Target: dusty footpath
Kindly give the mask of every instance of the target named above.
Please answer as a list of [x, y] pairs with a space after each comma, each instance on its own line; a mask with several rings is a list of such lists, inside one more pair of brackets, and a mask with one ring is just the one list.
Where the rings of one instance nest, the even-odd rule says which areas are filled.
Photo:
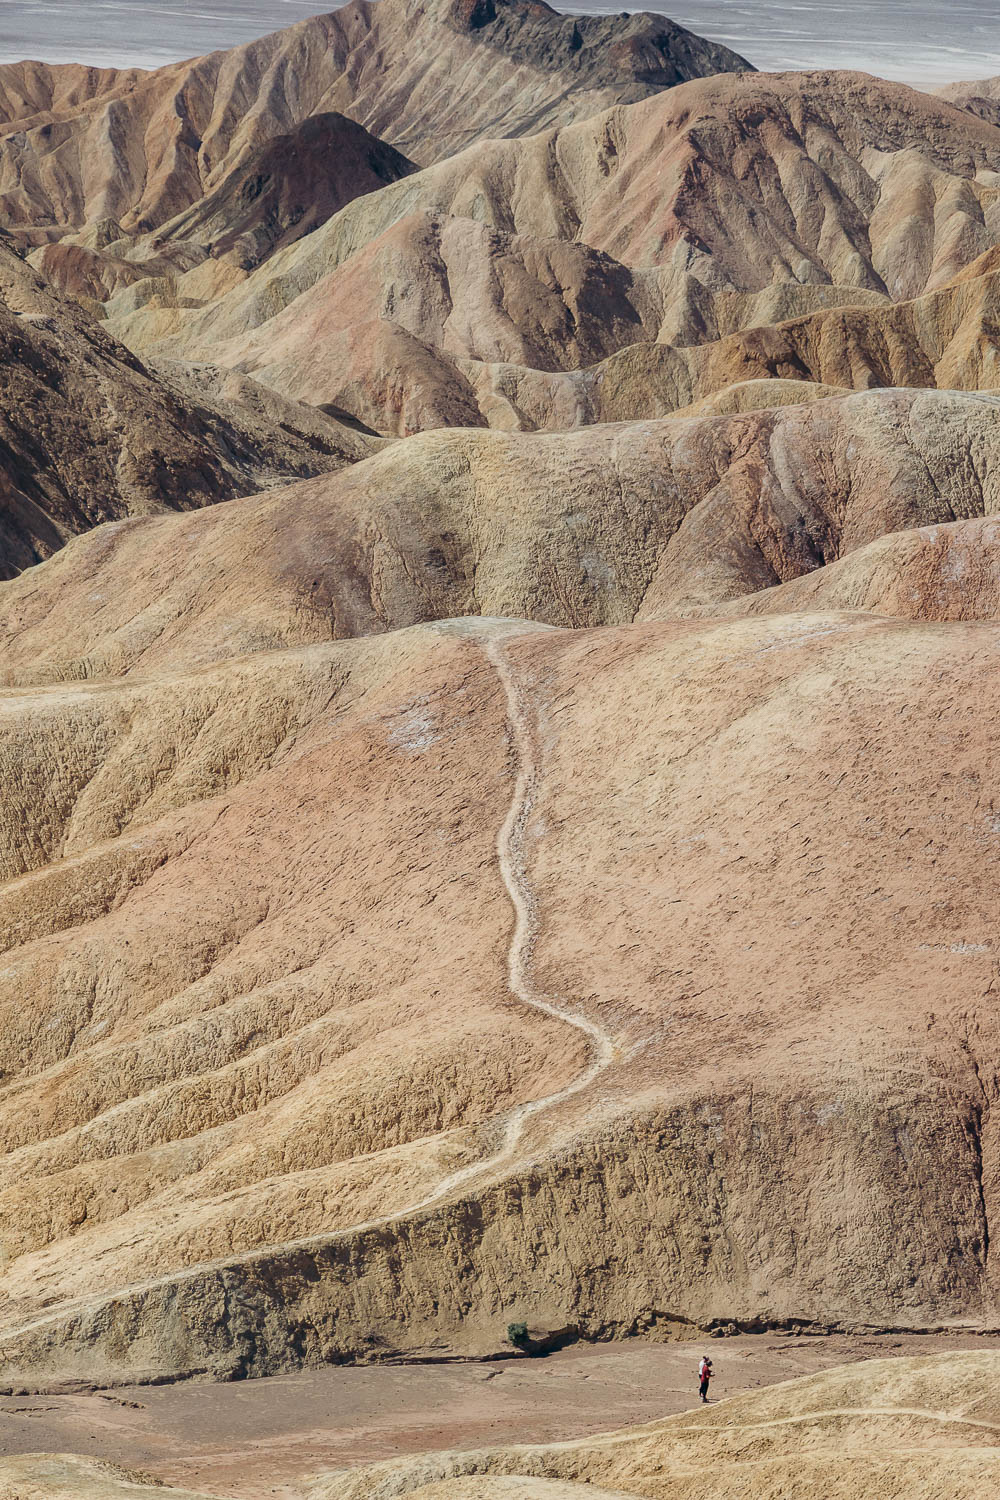
[[[173, 1484], [241, 1500], [291, 1495], [292, 1487], [313, 1473], [429, 1450], [579, 1438], [604, 1430], [652, 1420], [697, 1404], [695, 1370], [703, 1345], [632, 1342], [574, 1348], [545, 1358], [496, 1362], [330, 1368], [274, 1378], [223, 1384], [197, 1382], [72, 1395], [0, 1397], [0, 1454], [61, 1451], [110, 1459]], [[704, 1341], [718, 1371], [712, 1394], [716, 1399], [856, 1360], [940, 1353], [963, 1349], [1000, 1348], [1000, 1335], [914, 1335], [791, 1337], [770, 1334]]]

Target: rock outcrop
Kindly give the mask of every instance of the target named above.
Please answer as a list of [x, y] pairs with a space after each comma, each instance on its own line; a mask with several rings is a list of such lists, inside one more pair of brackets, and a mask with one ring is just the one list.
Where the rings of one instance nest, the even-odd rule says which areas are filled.
[[[81, 233], [42, 242], [27, 258], [59, 290], [84, 302], [102, 303], [123, 289], [143, 284], [137, 294], [148, 300], [183, 278], [183, 299], [189, 306], [236, 283], [275, 249], [301, 239], [350, 201], [414, 172], [414, 164], [349, 119], [336, 113], [309, 116], [290, 133], [269, 138], [260, 147], [241, 154], [238, 163], [201, 198], [150, 237], [134, 239], [115, 220], [107, 219]], [[223, 260], [224, 271], [211, 263]]]
[[270, 137], [260, 148], [247, 154], [210, 192], [160, 230], [160, 240], [193, 241], [215, 258], [227, 256], [241, 269], [252, 269], [275, 251], [308, 235], [348, 203], [415, 172], [414, 163], [341, 114], [312, 114], [291, 133]]
[[990, 123], [1000, 126], [1000, 78], [995, 77], [971, 82], [957, 82], [936, 91], [938, 96]]
[[211, 1500], [206, 1495], [164, 1486], [150, 1476], [128, 1471], [115, 1464], [71, 1455], [33, 1454], [29, 1456], [0, 1459], [0, 1483], [3, 1494], [13, 1500]]
[[1000, 526], [992, 516], [983, 520], [969, 520], [896, 532], [866, 544], [843, 559], [786, 583], [721, 604], [706, 605], [704, 613], [714, 615], [782, 613], [803, 611], [858, 610], [912, 619], [963, 620], [1000, 619]]
[[[263, 1375], [313, 1362], [494, 1351], [510, 1323], [598, 1338], [751, 1329], [993, 1325], [1000, 1293], [994, 1234], [1000, 1179], [995, 867], [1000, 474], [1000, 128], [990, 113], [855, 74], [753, 75], [737, 59], [654, 16], [563, 17], [535, 0], [358, 1], [250, 46], [144, 75], [19, 65], [0, 69], [0, 683], [0, 1345], [9, 1382]], [[596, 1445], [622, 1459], [539, 1459], [531, 1482], [634, 1489], [682, 1448], [700, 1493], [703, 1418], [691, 1433]], [[730, 1428], [733, 1484], [785, 1486], [787, 1454], [751, 1397], [745, 1418], [766, 1458], [749, 1471]], [[329, 1496], [406, 1492], [397, 1472], [330, 1479]], [[989, 1457], [926, 1457], [928, 1500], [943, 1473], [991, 1474]], [[849, 1429], [850, 1378], [820, 1391]], [[917, 1448], [934, 1425], [913, 1395], [905, 1412]], [[51, 1486], [100, 1481], [53, 1459]], [[428, 1491], [465, 1482], [460, 1464], [427, 1477]]]
[[[743, 297], [729, 315], [747, 324], [715, 342], [675, 343], [662, 338], [663, 320], [671, 315], [659, 278], [631, 273], [610, 258], [560, 242], [531, 242], [499, 235], [464, 220], [426, 221], [410, 218], [338, 272], [335, 299], [323, 283], [243, 339], [197, 345], [299, 401], [338, 404], [382, 432], [404, 435], [440, 426], [488, 425], [506, 431], [558, 431], [582, 425], [656, 418], [705, 401], [734, 386], [775, 382], [773, 403], [789, 399], [778, 383], [801, 381], [814, 388], [799, 399], [836, 389], [862, 391], [895, 386], [972, 391], [1000, 389], [1000, 274], [990, 253], [946, 287], [904, 304], [864, 300], [838, 288], [815, 288], [808, 300], [823, 309], [786, 321], [768, 322], [755, 306], [763, 297]], [[152, 349], [181, 354], [185, 339], [151, 340]], [[420, 264], [421, 280], [401, 279], [401, 269]], [[143, 346], [134, 323], [124, 322], [122, 334]], [[601, 345], [610, 352], [590, 364]], [[391, 304], [393, 320], [379, 315]], [[158, 312], [145, 315], [155, 328]]]
[[[0, 577], [9, 578], [58, 549], [69, 537], [98, 523], [170, 509], [185, 510], [259, 490], [263, 486], [330, 470], [373, 451], [373, 440], [317, 411], [281, 397], [227, 373], [204, 371], [196, 380], [183, 370], [150, 369], [78, 307], [62, 299], [12, 251], [0, 246]], [[249, 399], [229, 399], [227, 390]]]
[[588, 117], [613, 104], [638, 100], [684, 80], [750, 64], [659, 16], [563, 17], [539, 0], [424, 0], [353, 0], [350, 4], [239, 48], [146, 73], [26, 63], [0, 65], [0, 211], [7, 227], [66, 229], [109, 217], [140, 233], [157, 228], [198, 202], [269, 141], [296, 131], [308, 117], [338, 111], [424, 165], [484, 137], [518, 135]]
[[215, 360], [250, 371], [296, 399], [340, 404], [380, 431], [405, 434], [441, 424], [550, 428], [668, 412], [732, 383], [754, 378], [796, 378], [852, 388], [891, 384], [992, 387], [999, 369], [995, 338], [1000, 129], [926, 95], [855, 74], [731, 75], [697, 81], [585, 122], [525, 139], [487, 142], [352, 204], [220, 296], [191, 298], [188, 273], [141, 299], [124, 289], [107, 303], [112, 325], [129, 346], [177, 357]]
[[577, 1326], [585, 1337], [718, 1325], [920, 1326], [996, 1317], [988, 1231], [1000, 1166], [991, 1119], [997, 1046], [991, 865], [996, 822], [981, 771], [1000, 750], [991, 686], [1000, 629], [821, 614], [753, 620], [649, 623], [591, 632], [468, 621], [327, 646], [258, 653], [212, 667], [5, 694], [5, 786], [0, 1130], [4, 1268], [0, 1333], [9, 1379], [212, 1371], [255, 1375], [316, 1361], [439, 1348], [491, 1350], [509, 1321]]
[[[7, 688], [2, 756], [9, 767], [0, 892], [4, 1269], [0, 1335], [12, 1370], [47, 1374], [262, 1373], [306, 1362], [439, 1347], [487, 1349], [512, 1317], [596, 1335], [719, 1325], [929, 1323], [994, 1315], [987, 1232], [999, 1167], [989, 1123], [995, 1050], [989, 879], [992, 819], [977, 770], [992, 757], [996, 587], [983, 562], [1000, 479], [996, 398], [899, 391], [557, 436], [439, 433], [397, 444], [335, 476], [198, 512], [100, 527], [0, 590]], [[741, 593], [732, 610], [782, 605], [805, 612], [748, 620], [662, 620]], [[892, 605], [872, 557], [896, 555], [900, 620], [834, 611]], [[480, 611], [618, 629], [569, 631], [445, 618]], [[835, 580], [849, 569], [882, 585], [846, 596]], [[511, 932], [511, 901], [531, 916]]]
[[[274, 645], [296, 647], [465, 615], [525, 617], [561, 626], [590, 627], [697, 612], [797, 579], [823, 597], [825, 568], [893, 532], [996, 515], [1000, 510], [1000, 397], [938, 392], [882, 391], [771, 409], [584, 429], [552, 435], [441, 431], [406, 440], [338, 473], [187, 515], [138, 518], [77, 538], [56, 557], [0, 588], [0, 670], [9, 684], [176, 669]], [[989, 592], [967, 591], [968, 572], [941, 570], [940, 592], [923, 595], [927, 619], [993, 612]]]

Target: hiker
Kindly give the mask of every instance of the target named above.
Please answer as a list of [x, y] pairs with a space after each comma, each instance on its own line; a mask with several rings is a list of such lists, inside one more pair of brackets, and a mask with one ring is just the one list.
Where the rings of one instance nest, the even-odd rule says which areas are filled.
[[708, 1356], [702, 1356], [699, 1368], [699, 1390], [702, 1402], [707, 1404], [709, 1384], [713, 1374], [712, 1362]]

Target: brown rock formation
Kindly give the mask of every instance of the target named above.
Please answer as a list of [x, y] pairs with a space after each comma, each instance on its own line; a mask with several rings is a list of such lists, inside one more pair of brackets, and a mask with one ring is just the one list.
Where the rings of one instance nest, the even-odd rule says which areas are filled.
[[[327, 471], [373, 450], [371, 440], [314, 411], [262, 390], [256, 403], [235, 405], [224, 397], [228, 376], [204, 377], [195, 392], [182, 374], [153, 373], [74, 304], [60, 299], [13, 253], [0, 245], [0, 577], [9, 577], [56, 550], [69, 536], [103, 521], [169, 509], [190, 509], [292, 478]], [[241, 382], [248, 393], [254, 382]]]
[[191, 293], [199, 279], [203, 281], [205, 257], [224, 258], [233, 270], [253, 269], [275, 249], [304, 237], [353, 198], [371, 192], [414, 171], [413, 163], [338, 113], [309, 116], [289, 134], [276, 136], [248, 154], [204, 196], [153, 235], [134, 241], [114, 219], [90, 227], [78, 236], [46, 241], [31, 252], [29, 260], [58, 290], [78, 298], [102, 302], [125, 288], [153, 281], [170, 284], [194, 269], [200, 274], [183, 282], [184, 305], [198, 305]]
[[[834, 307], [774, 325], [757, 322], [716, 342], [683, 347], [661, 341], [634, 343], [589, 368], [545, 371], [520, 365], [459, 359], [456, 363], [472, 390], [476, 406], [489, 425], [518, 430], [558, 430], [577, 425], [648, 419], [703, 406], [729, 389], [753, 384], [759, 405], [787, 402], [793, 381], [809, 385], [800, 400], [838, 389], [871, 390], [895, 386], [983, 392], [1000, 388], [1000, 342], [996, 334], [1000, 300], [1000, 272], [991, 251], [948, 286], [908, 303]], [[391, 425], [395, 414], [388, 393], [358, 377], [343, 379], [333, 351], [300, 368], [280, 345], [270, 347], [274, 365], [261, 364], [261, 376], [281, 389], [301, 390], [306, 399], [324, 382], [373, 419]], [[426, 416], [448, 407], [431, 401], [425, 380], [421, 410]], [[439, 361], [438, 392], [450, 389], [454, 379]], [[294, 320], [297, 303], [274, 324], [278, 331]], [[773, 403], [763, 394], [772, 385]], [[252, 348], [256, 337], [237, 347]]]
[[[909, 302], [850, 305], [850, 294], [825, 288], [825, 310], [776, 324], [762, 322], [749, 296], [729, 316], [745, 316], [749, 325], [715, 342], [686, 345], [655, 337], [666, 303], [659, 280], [628, 272], [610, 259], [560, 243], [507, 240], [465, 220], [449, 219], [429, 233], [409, 219], [336, 274], [336, 291], [321, 283], [248, 337], [213, 346], [222, 362], [254, 370], [259, 379], [297, 400], [334, 401], [382, 431], [403, 434], [436, 426], [484, 424], [508, 430], [562, 430], [574, 426], [660, 417], [747, 382], [807, 382], [818, 388], [862, 391], [895, 386], [973, 391], [1000, 389], [1000, 269], [979, 276], [964, 272], [952, 285]], [[184, 351], [185, 340], [170, 339], [150, 345], [170, 354]], [[585, 365], [586, 350], [619, 346], [595, 364]], [[408, 260], [421, 266], [420, 277], [405, 276]], [[993, 265], [993, 253], [974, 262], [974, 269]], [[788, 397], [776, 383], [774, 405]], [[123, 333], [131, 339], [136, 325], [124, 322]], [[390, 273], [379, 274], [385, 256]]]
[[[522, 616], [563, 626], [594, 626], [687, 613], [809, 574], [893, 531], [1000, 513], [1000, 422], [997, 397], [892, 390], [737, 414], [593, 428], [555, 436], [442, 431], [407, 440], [339, 473], [191, 515], [139, 519], [77, 539], [57, 557], [0, 590], [0, 653], [7, 682], [47, 681], [188, 666], [270, 646], [298, 646], [461, 615]], [[952, 612], [976, 608], [957, 580]]]
[[1000, 527], [993, 517], [902, 531], [878, 538], [838, 561], [792, 581], [732, 600], [728, 605], [712, 604], [704, 609], [713, 615], [783, 613], [803, 611], [859, 610], [905, 618], [947, 620], [1000, 619]]
[[896, 384], [990, 387], [995, 379], [995, 263], [1000, 130], [915, 91], [850, 74], [737, 75], [701, 80], [602, 117], [524, 140], [489, 142], [352, 204], [220, 298], [190, 305], [185, 276], [139, 306], [127, 291], [109, 305], [114, 328], [133, 348], [245, 367], [295, 398], [341, 404], [381, 431], [404, 432], [469, 422], [531, 429], [662, 414], [732, 383], [761, 377], [802, 378], [850, 388]]
[[704, 41], [660, 16], [563, 17], [538, 0], [489, 0], [465, 6], [455, 0], [427, 0], [415, 7], [406, 0], [352, 0], [351, 4], [239, 48], [145, 73], [19, 63], [0, 66], [0, 210], [7, 225], [78, 226], [109, 215], [133, 231], [152, 230], [197, 203], [271, 140], [294, 132], [309, 116], [339, 111], [421, 162], [432, 161], [486, 136], [520, 134], [592, 115], [610, 104], [640, 99], [691, 77], [749, 65], [726, 49]]
[[992, 124], [1000, 126], [1000, 78], [995, 77], [973, 82], [957, 82], [936, 91], [938, 96]]
[[[383, 432], [404, 434], [432, 427], [483, 425], [484, 418], [475, 384], [480, 363], [499, 360], [540, 370], [578, 369], [657, 331], [663, 312], [654, 279], [637, 277], [607, 256], [571, 242], [514, 237], [465, 218], [414, 214], [397, 224], [348, 261], [335, 276], [313, 288], [247, 338], [212, 343], [220, 362], [252, 370], [266, 383], [311, 403], [334, 402]], [[169, 354], [187, 351], [185, 340], [155, 341], [152, 347]], [[156, 324], [159, 312], [152, 304], [135, 321]]]
[[[995, 1321], [999, 1280], [990, 1230], [1000, 1188], [993, 805], [985, 774], [1000, 750], [998, 603], [1000, 127], [975, 110], [854, 74], [677, 78], [738, 61], [649, 16], [572, 19], [532, 0], [362, 0], [249, 47], [141, 76], [19, 66], [1, 71], [0, 478], [0, 675], [0, 1343], [11, 1379], [261, 1372], [424, 1349], [494, 1350], [510, 1318], [591, 1337], [732, 1327], [927, 1326]], [[647, 1469], [566, 1460], [540, 1477], [644, 1490]], [[331, 1481], [330, 1495], [365, 1493], [366, 1477]]]
[[162, 228], [160, 239], [196, 242], [214, 256], [230, 255], [241, 268], [251, 269], [277, 250], [304, 237], [351, 201], [415, 172], [414, 163], [341, 114], [311, 115], [289, 134], [275, 136], [243, 159], [197, 203]]
[[6, 1500], [68, 1500], [211, 1500], [207, 1496], [174, 1487], [164, 1487], [150, 1476], [128, 1471], [116, 1464], [68, 1455], [34, 1454], [29, 1456], [0, 1459], [0, 1484]]
[[[776, 618], [655, 623], [653, 617], [808, 572], [792, 591], [854, 566], [864, 575], [884, 531], [998, 509], [995, 399], [890, 391], [776, 409], [544, 437], [445, 432], [405, 441], [338, 475], [222, 507], [97, 529], [0, 591], [9, 681], [0, 754], [8, 768], [0, 891], [4, 1298], [0, 1339], [16, 1372], [262, 1371], [430, 1345], [490, 1348], [513, 1315], [593, 1334], [720, 1323], [927, 1323], [993, 1315], [995, 1288], [986, 1235], [999, 1168], [988, 1118], [995, 1037], [988, 812], [977, 781], [1000, 730], [989, 704], [998, 626], [950, 627], [825, 612], [823, 587]], [[952, 540], [936, 564], [919, 563], [928, 617], [995, 612], [996, 587], [979, 558], [975, 598]], [[456, 621], [356, 642], [308, 644], [452, 614], [521, 611], [570, 623], [646, 620], [602, 633]], [[924, 749], [940, 742], [950, 775]]]
[[[18, 770], [6, 808], [0, 1124], [5, 1267], [2, 1337], [10, 1372], [269, 1371], [307, 1361], [433, 1346], [492, 1347], [511, 1317], [603, 1333], [729, 1321], [924, 1324], [994, 1315], [995, 1275], [986, 1245], [999, 1162], [988, 1114], [996, 1049], [990, 809], [979, 779], [1000, 738], [991, 694], [998, 630], [813, 614], [752, 621], [648, 624], [592, 633], [461, 625], [244, 659], [190, 674], [7, 693], [3, 754]], [[530, 917], [512, 930], [511, 903]]]

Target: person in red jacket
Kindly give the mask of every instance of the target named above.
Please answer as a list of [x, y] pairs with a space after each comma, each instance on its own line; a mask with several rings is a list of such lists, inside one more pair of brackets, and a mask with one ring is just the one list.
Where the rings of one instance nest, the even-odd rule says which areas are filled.
[[712, 1362], [708, 1356], [702, 1356], [699, 1368], [699, 1390], [702, 1402], [707, 1404], [709, 1384], [713, 1374]]

